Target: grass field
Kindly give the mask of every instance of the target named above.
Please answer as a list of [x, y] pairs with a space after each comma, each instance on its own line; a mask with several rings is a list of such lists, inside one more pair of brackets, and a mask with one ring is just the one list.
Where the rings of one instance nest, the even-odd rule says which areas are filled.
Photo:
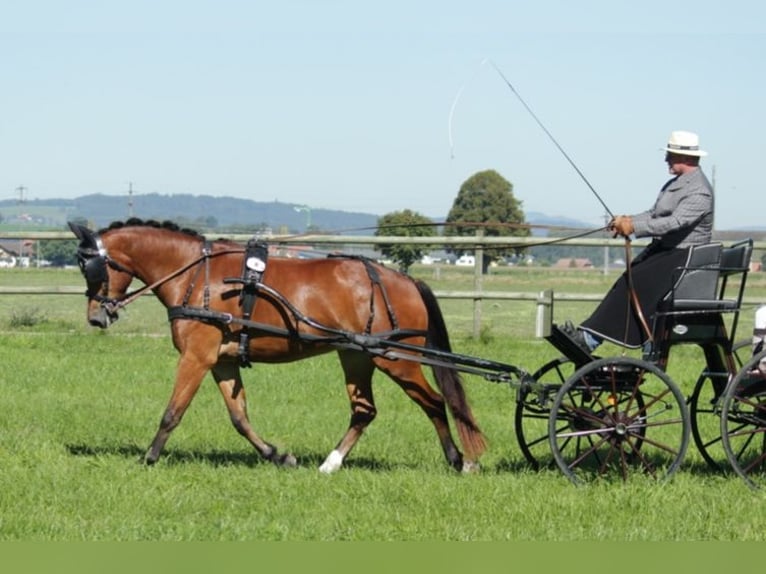
[[[141, 298], [108, 332], [91, 329], [84, 322], [84, 296], [0, 296], [0, 413], [0, 540], [55, 541], [195, 541], [286, 540], [422, 541], [426, 540], [527, 541], [681, 541], [766, 539], [766, 496], [749, 489], [734, 474], [709, 470], [691, 444], [683, 468], [666, 484], [635, 476], [627, 482], [572, 486], [557, 469], [531, 470], [519, 451], [513, 429], [514, 395], [509, 387], [466, 375], [466, 390], [490, 443], [479, 474], [460, 475], [448, 469], [430, 423], [393, 383], [377, 374], [375, 389], [379, 415], [340, 472], [326, 477], [316, 469], [344, 432], [348, 418], [348, 406], [337, 360], [331, 355], [287, 365], [257, 366], [245, 372], [251, 418], [257, 430], [267, 439], [298, 456], [299, 469], [280, 469], [262, 461], [232, 427], [212, 378], [206, 381], [157, 465], [150, 468], [138, 463], [154, 434], [171, 390], [176, 354], [171, 345], [164, 310], [151, 298]], [[451, 300], [442, 302], [455, 351], [533, 369], [558, 355], [554, 348], [534, 337], [534, 304], [530, 302], [484, 303], [486, 323], [479, 341], [470, 337], [471, 303]], [[552, 284], [561, 291], [602, 292], [614, 279], [591, 273], [518, 270], [486, 277], [484, 287], [489, 290], [536, 291]], [[2, 272], [1, 285], [81, 285], [78, 271], [25, 270]], [[675, 349], [668, 371], [688, 395], [703, 363], [694, 348]], [[470, 287], [471, 277], [423, 268], [414, 270], [438, 289]], [[583, 318], [591, 306], [571, 303], [556, 308], [557, 317]], [[750, 281], [748, 295], [755, 298], [766, 292], [759, 274]], [[752, 327], [752, 313], [744, 313], [739, 331], [745, 337]]]

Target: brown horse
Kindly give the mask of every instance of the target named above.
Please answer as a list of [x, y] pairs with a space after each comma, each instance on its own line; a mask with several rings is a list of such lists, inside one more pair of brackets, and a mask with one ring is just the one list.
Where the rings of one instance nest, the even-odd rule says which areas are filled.
[[[144, 459], [149, 465], [157, 461], [173, 429], [179, 424], [207, 372], [211, 371], [223, 396], [235, 429], [266, 459], [280, 465], [294, 466], [298, 463], [291, 454], [281, 454], [255, 432], [249, 421], [240, 369], [251, 362], [274, 363], [294, 361], [337, 350], [352, 411], [347, 431], [319, 468], [327, 474], [338, 470], [376, 413], [371, 383], [376, 367], [395, 381], [432, 421], [448, 463], [459, 471], [473, 468], [487, 445], [467, 402], [458, 372], [438, 360], [432, 370], [441, 395], [429, 386], [418, 359], [417, 349], [427, 348], [450, 353], [450, 345], [442, 315], [432, 291], [424, 283], [359, 257], [331, 257], [320, 259], [267, 258], [262, 244], [251, 251], [232, 241], [209, 241], [193, 231], [179, 229], [175, 224], [130, 220], [124, 223], [116, 222], [97, 232], [70, 222], [70, 227], [80, 241], [77, 255], [87, 284], [87, 317], [90, 324], [105, 329], [118, 318], [118, 311], [146, 290], [151, 290], [168, 310], [174, 346], [180, 354], [174, 389], [155, 436]], [[465, 454], [465, 459], [452, 439], [444, 399], [453, 416]], [[393, 357], [387, 350], [386, 341], [402, 343], [408, 351]], [[132, 293], [126, 291], [135, 277], [145, 284]]]

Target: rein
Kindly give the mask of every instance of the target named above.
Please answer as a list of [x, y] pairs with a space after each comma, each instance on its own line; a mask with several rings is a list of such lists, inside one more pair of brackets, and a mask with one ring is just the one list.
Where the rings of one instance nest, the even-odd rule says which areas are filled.
[[645, 318], [633, 281], [632, 270], [632, 249], [630, 239], [626, 237], [625, 242], [626, 277], [628, 289], [629, 297], [626, 310], [625, 333], [624, 339], [627, 340], [628, 334], [628, 328], [630, 320], [630, 309], [631, 303], [638, 317], [640, 325], [646, 334], [648, 342], [653, 343], [653, 338], [652, 333]]
[[[546, 239], [533, 243], [511, 243], [513, 242], [499, 244], [483, 245], [483, 249], [522, 248], [529, 248], [553, 245], [573, 239], [581, 238], [596, 233], [608, 230], [608, 226], [604, 226], [598, 228], [588, 229], [565, 236], [551, 239]], [[475, 248], [479, 244], [473, 245], [464, 244], [460, 246], [465, 249]]]
[[[229, 249], [213, 252], [210, 243], [205, 241], [201, 255], [168, 274], [154, 281], [127, 293], [118, 299], [105, 297], [98, 295], [92, 295], [108, 312], [114, 312], [125, 307], [146, 293], [179, 276], [204, 262], [205, 266], [205, 291], [203, 307], [189, 306], [187, 300], [202, 269], [198, 269], [187, 290], [183, 305], [168, 307], [168, 317], [170, 321], [183, 318], [223, 324], [236, 324], [268, 334], [282, 337], [295, 338], [308, 342], [329, 344], [344, 348], [369, 350], [380, 347], [383, 340], [390, 342], [413, 337], [426, 336], [426, 332], [421, 330], [399, 328], [387, 297], [384, 292], [384, 298], [394, 329], [386, 332], [370, 333], [369, 329], [363, 334], [349, 332], [329, 327], [304, 314], [278, 291], [261, 282], [254, 283], [254, 287], [260, 292], [266, 294], [275, 300], [291, 314], [296, 325], [302, 323], [325, 334], [313, 335], [298, 332], [297, 326], [286, 329], [255, 322], [245, 318], [236, 317], [229, 313], [212, 310], [208, 307], [209, 264], [210, 258], [236, 253], [246, 253], [244, 248]], [[79, 250], [83, 259], [99, 257], [103, 259], [103, 263], [116, 270], [140, 279], [135, 273], [109, 256], [100, 239], [96, 237], [97, 250], [87, 249]], [[397, 343], [402, 349], [411, 350], [410, 346], [403, 343]], [[371, 279], [376, 285], [377, 273], [373, 272]], [[367, 267], [370, 274], [371, 268]]]
[[[100, 302], [106, 307], [108, 311], [116, 311], [125, 307], [136, 300], [146, 292], [154, 289], [182, 274], [197, 265], [203, 262], [209, 262], [209, 259], [217, 256], [235, 253], [243, 253], [245, 249], [229, 249], [213, 253], [209, 249], [205, 248], [200, 256], [176, 270], [157, 280], [150, 284], [147, 284], [124, 295], [120, 299], [103, 298]], [[102, 248], [104, 257], [107, 264], [114, 269], [131, 275], [137, 277], [135, 273], [127, 269], [106, 254], [106, 250]]]
[[[210, 258], [233, 253], [245, 253], [244, 248], [230, 249], [216, 252], [212, 251], [206, 242], [201, 255], [178, 269], [155, 281], [127, 293], [118, 299], [105, 297], [96, 294], [92, 297], [100, 302], [109, 312], [114, 312], [125, 307], [136, 300], [145, 293], [158, 287], [184, 273], [195, 266], [203, 262], [208, 263]], [[97, 250], [85, 249], [79, 251], [85, 259], [96, 256], [103, 257], [105, 263], [117, 271], [128, 274], [140, 279], [134, 272], [128, 269], [109, 256], [99, 237], [95, 236]], [[524, 247], [531, 247], [551, 245], [606, 230], [608, 227], [601, 227], [572, 234], [565, 237], [545, 240], [532, 244], [525, 244]], [[321, 325], [315, 324], [307, 317], [302, 317], [301, 321], [321, 330]], [[286, 307], [290, 308], [289, 302], [282, 300], [280, 294], [270, 293], [278, 298]], [[514, 247], [522, 245], [510, 243], [491, 247]], [[644, 324], [642, 313], [636, 299], [636, 309]], [[629, 242], [626, 242], [626, 261], [629, 261]], [[300, 314], [296, 309], [292, 308], [293, 313], [297, 319]], [[266, 286], [259, 284], [260, 289], [269, 290]], [[632, 281], [629, 280], [633, 295]]]

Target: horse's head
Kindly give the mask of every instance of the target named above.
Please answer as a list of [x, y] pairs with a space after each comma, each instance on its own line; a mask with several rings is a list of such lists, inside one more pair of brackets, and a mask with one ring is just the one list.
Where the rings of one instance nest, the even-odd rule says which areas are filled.
[[133, 278], [133, 273], [109, 257], [107, 250], [102, 239], [98, 234], [83, 226], [70, 222], [69, 227], [80, 241], [77, 251], [77, 258], [82, 273], [86, 281], [86, 295], [88, 299], [87, 318], [90, 324], [104, 329], [108, 327], [119, 318], [118, 310], [130, 284]]

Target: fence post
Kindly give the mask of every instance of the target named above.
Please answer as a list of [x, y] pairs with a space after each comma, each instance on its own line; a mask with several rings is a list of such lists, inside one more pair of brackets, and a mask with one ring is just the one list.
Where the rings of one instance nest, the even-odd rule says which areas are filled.
[[474, 301], [473, 336], [478, 339], [481, 331], [482, 310], [483, 270], [483, 249], [481, 242], [484, 235], [484, 228], [479, 227], [476, 231], [477, 245], [474, 255], [474, 290], [475, 294]]
[[535, 334], [536, 338], [543, 338], [550, 335], [551, 326], [553, 314], [553, 289], [548, 289], [543, 291], [539, 292], [537, 300], [537, 308]]

